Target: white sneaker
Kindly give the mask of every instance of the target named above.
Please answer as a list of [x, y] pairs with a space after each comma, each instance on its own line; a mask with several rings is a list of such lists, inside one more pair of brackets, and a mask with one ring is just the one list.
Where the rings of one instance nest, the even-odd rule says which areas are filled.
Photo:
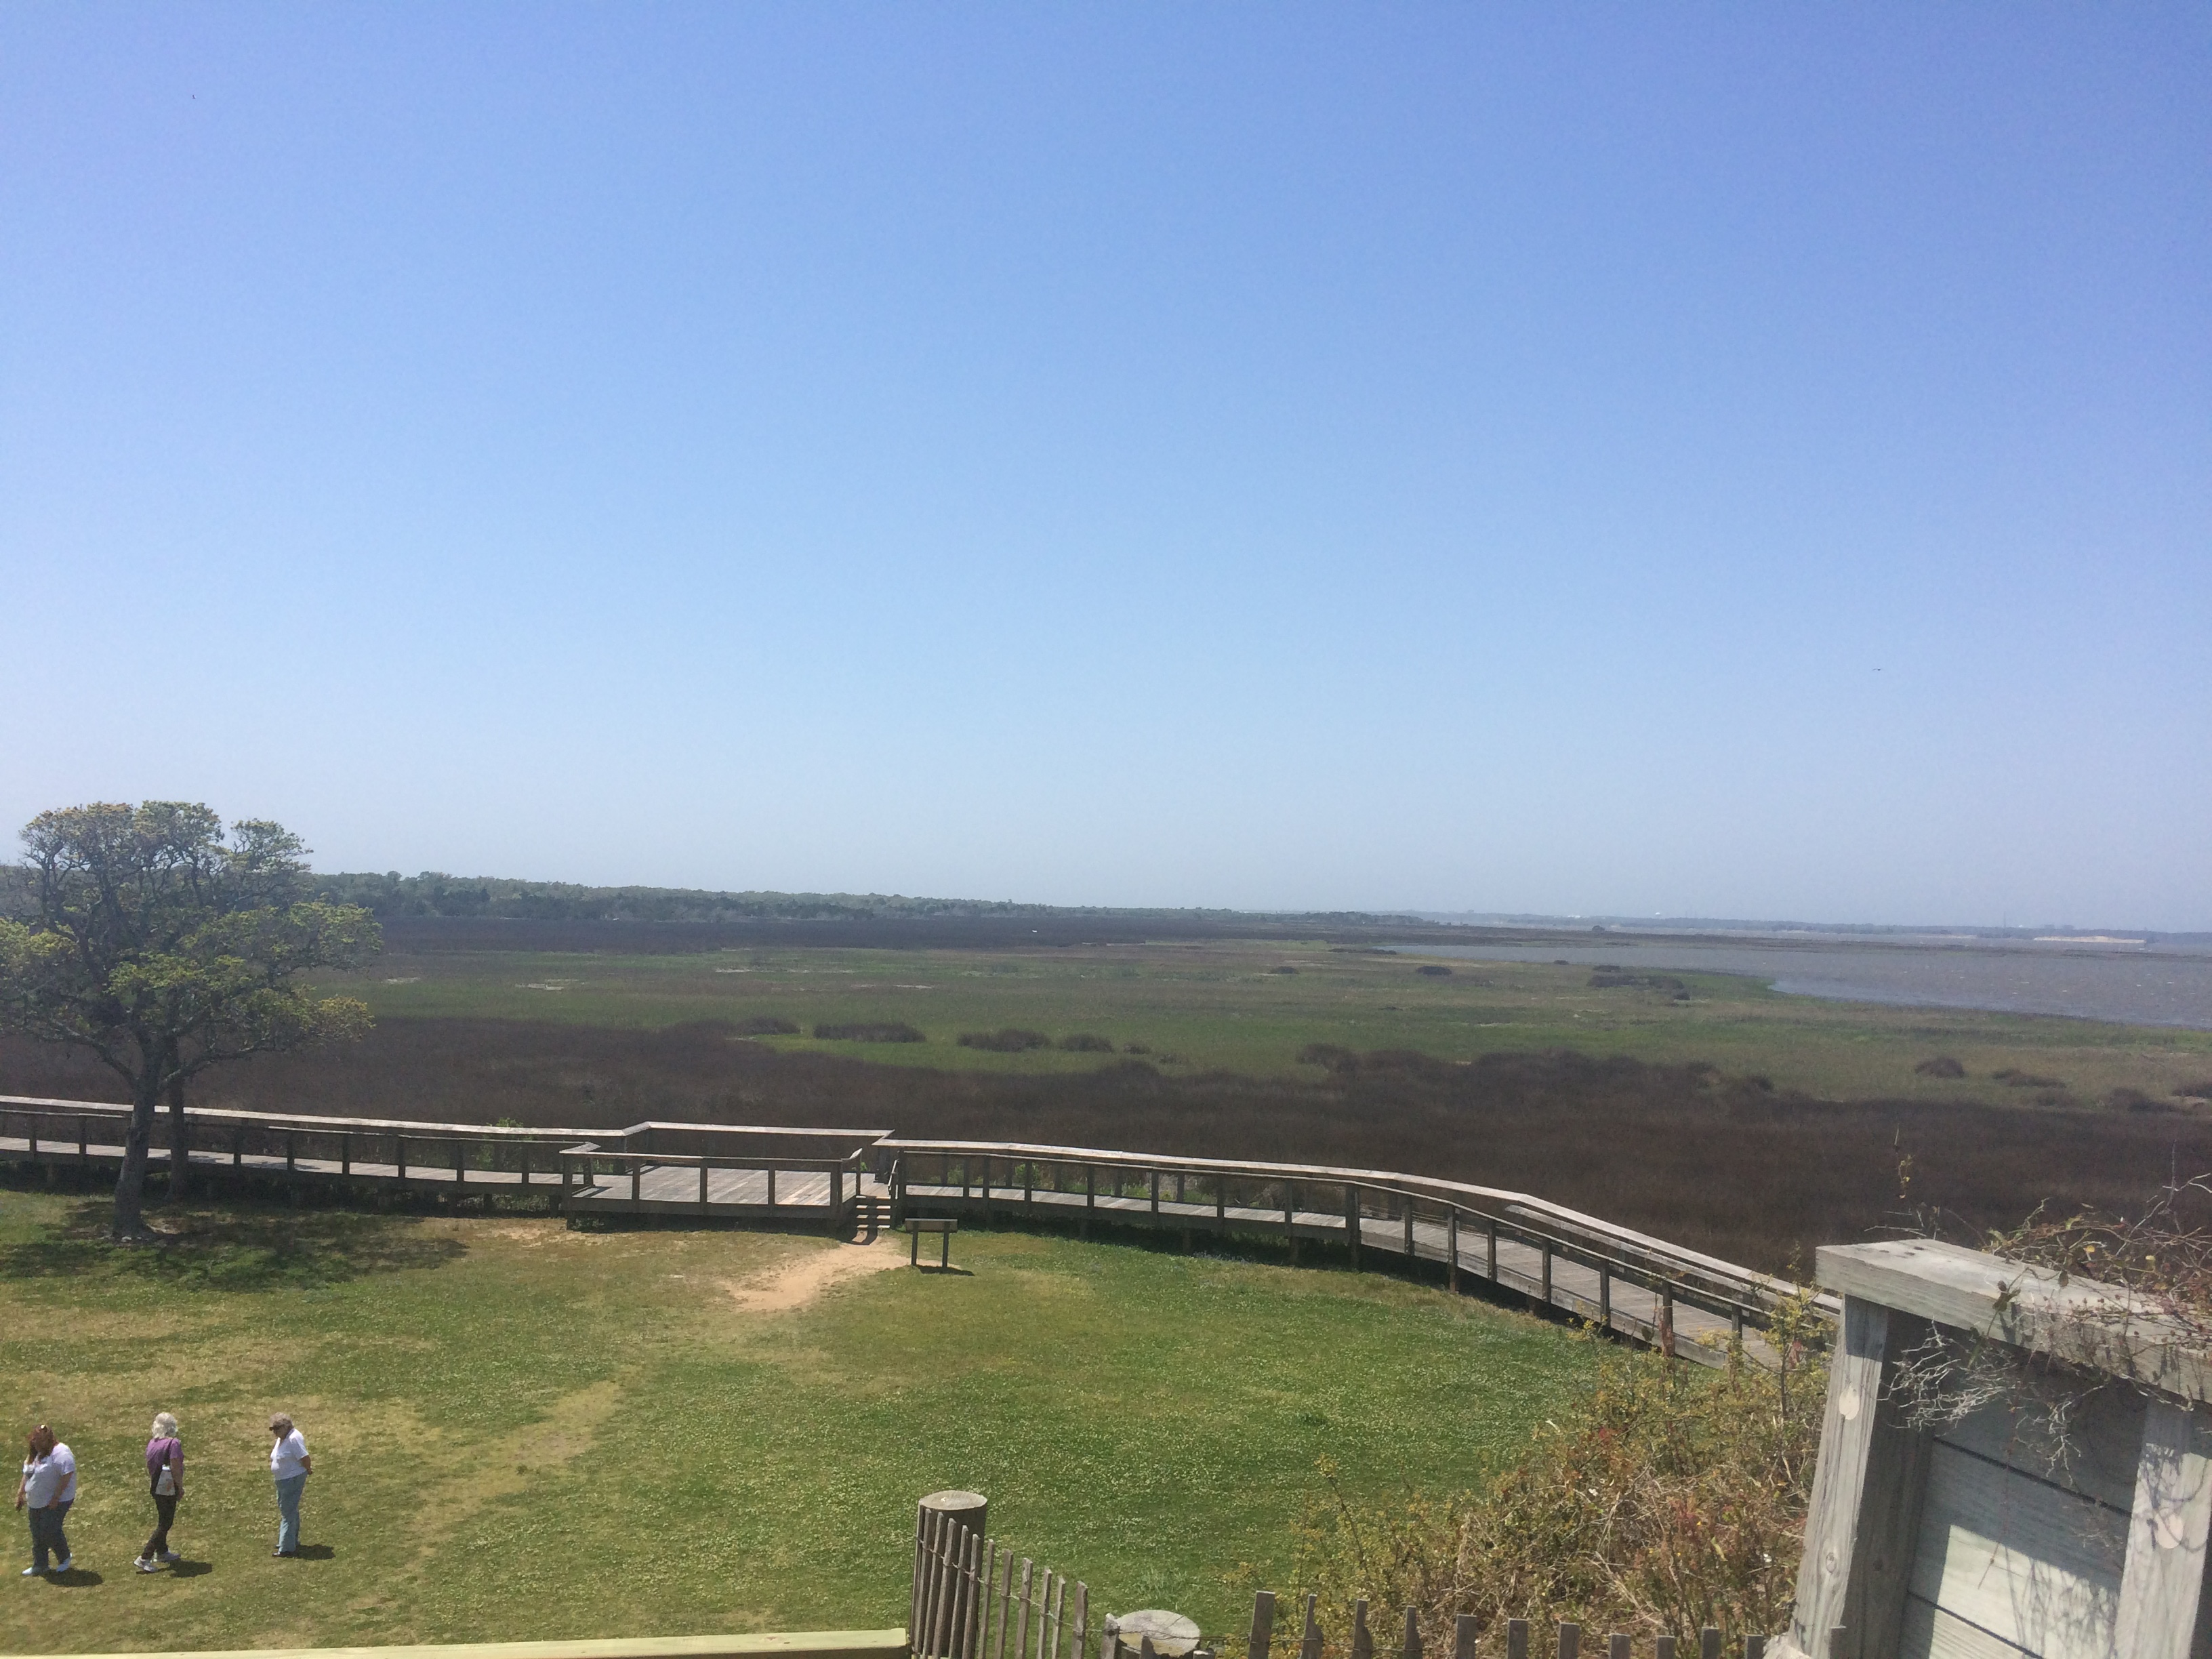
[[72, 1570], [73, 1556], [62, 1559], [52, 1570], [56, 1575], [64, 1574]]
[[45, 1570], [36, 1566], [31, 1566], [23, 1569], [21, 1576], [40, 1576]]
[[171, 1550], [163, 1550], [157, 1558], [163, 1563], [176, 1563], [181, 1559], [180, 1553]]
[[142, 1557], [135, 1560], [134, 1565], [137, 1571], [142, 1573], [152, 1573], [157, 1571], [156, 1563], [152, 1559]]

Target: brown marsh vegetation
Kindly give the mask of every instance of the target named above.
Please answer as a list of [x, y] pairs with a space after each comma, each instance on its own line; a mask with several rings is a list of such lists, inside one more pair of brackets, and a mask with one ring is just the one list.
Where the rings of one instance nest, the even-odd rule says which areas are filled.
[[[1494, 1052], [1462, 1063], [1409, 1052], [1324, 1048], [1299, 1078], [1166, 1074], [1146, 1060], [1118, 1057], [1088, 1071], [1028, 1073], [950, 1072], [814, 1053], [780, 1053], [718, 1021], [643, 1030], [512, 1019], [388, 1017], [354, 1050], [264, 1058], [210, 1077], [198, 1103], [277, 1111], [599, 1127], [653, 1118], [882, 1128], [945, 1138], [1013, 1139], [1404, 1170], [1528, 1192], [1743, 1263], [1779, 1271], [1823, 1243], [1854, 1240], [1900, 1222], [1908, 1208], [1936, 1206], [1974, 1229], [2010, 1225], [2041, 1204], [2127, 1209], [2179, 1175], [2212, 1170], [2212, 1124], [2185, 1113], [1903, 1099], [1824, 1099], [1698, 1062], [1663, 1063], [1562, 1050]], [[0, 1042], [0, 1091], [112, 1098], [112, 1084], [92, 1062], [10, 1040]]]

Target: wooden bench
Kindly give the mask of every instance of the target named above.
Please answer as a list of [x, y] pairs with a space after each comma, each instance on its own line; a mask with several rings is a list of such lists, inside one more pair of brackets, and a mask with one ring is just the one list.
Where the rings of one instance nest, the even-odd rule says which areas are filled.
[[908, 1217], [904, 1224], [910, 1235], [910, 1266], [918, 1267], [920, 1239], [924, 1232], [937, 1234], [940, 1239], [940, 1269], [949, 1269], [949, 1238], [957, 1229], [957, 1218]]

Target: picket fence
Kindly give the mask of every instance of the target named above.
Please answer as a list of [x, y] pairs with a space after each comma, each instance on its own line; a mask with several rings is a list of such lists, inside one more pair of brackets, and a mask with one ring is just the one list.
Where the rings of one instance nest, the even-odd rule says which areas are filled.
[[[1089, 1585], [1022, 1557], [997, 1540], [981, 1535], [955, 1515], [925, 1504], [918, 1506], [909, 1626], [911, 1654], [917, 1659], [1085, 1659], [1089, 1631]], [[1113, 1616], [1100, 1620], [1097, 1659], [1186, 1659], [1186, 1655], [1162, 1655], [1146, 1633], [1132, 1647]], [[1277, 1596], [1263, 1589], [1255, 1597], [1245, 1659], [1273, 1659]], [[1307, 1594], [1298, 1641], [1285, 1659], [1328, 1659], [1330, 1646], [1317, 1617], [1317, 1596]], [[1377, 1659], [1364, 1599], [1355, 1601], [1348, 1640], [1336, 1650], [1342, 1659]], [[1479, 1644], [1476, 1619], [1463, 1615], [1455, 1620], [1449, 1659], [1480, 1659], [1499, 1652], [1498, 1645]], [[1536, 1626], [1526, 1619], [1505, 1620], [1502, 1659], [1533, 1659]], [[1408, 1607], [1397, 1644], [1384, 1659], [1428, 1659], [1417, 1614]], [[1557, 1659], [1581, 1659], [1583, 1632], [1576, 1622], [1559, 1622], [1550, 1632]], [[1707, 1626], [1696, 1638], [1697, 1659], [1727, 1659], [1722, 1631]], [[1632, 1636], [1615, 1632], [1606, 1636], [1605, 1659], [1636, 1659]], [[1687, 1659], [1687, 1650], [1672, 1635], [1651, 1638], [1651, 1659]], [[1768, 1638], [1754, 1634], [1741, 1640], [1741, 1659], [1765, 1659]], [[1200, 1644], [1187, 1659], [1219, 1659], [1215, 1648]]]

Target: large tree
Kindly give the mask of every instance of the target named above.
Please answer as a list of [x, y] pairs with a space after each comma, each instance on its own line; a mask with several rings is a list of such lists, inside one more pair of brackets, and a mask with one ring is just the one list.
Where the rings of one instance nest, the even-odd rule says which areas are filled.
[[170, 1103], [172, 1194], [189, 1180], [184, 1102], [185, 1083], [206, 1067], [248, 1054], [361, 1036], [370, 1024], [367, 1006], [354, 998], [319, 996], [298, 980], [307, 970], [354, 967], [380, 949], [380, 931], [367, 909], [313, 902], [301, 841], [276, 823], [249, 820], [228, 827], [206, 805], [173, 802], [90, 805], [42, 813], [21, 831], [27, 854], [14, 876], [15, 918], [0, 917], [0, 1026], [93, 1053], [128, 1084], [132, 1107], [115, 1198], [112, 1232], [118, 1242], [141, 1238], [143, 1184], [159, 1105]]

